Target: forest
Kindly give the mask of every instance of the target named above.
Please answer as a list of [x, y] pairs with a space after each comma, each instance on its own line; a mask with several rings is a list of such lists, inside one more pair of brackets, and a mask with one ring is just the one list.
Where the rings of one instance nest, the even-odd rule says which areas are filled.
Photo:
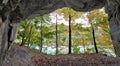
[[106, 54], [104, 55], [115, 57], [116, 55], [115, 56], [113, 45], [111, 40], [109, 24], [108, 19], [108, 15], [105, 13], [104, 8], [100, 9], [93, 10], [88, 12], [82, 12], [74, 11], [73, 9], [69, 8], [61, 8], [63, 9], [59, 9], [49, 14], [46, 14], [42, 16], [36, 17], [32, 19], [22, 21], [19, 27], [18, 31], [18, 35], [16, 41], [15, 39], [15, 43], [19, 44], [21, 46], [25, 46], [30, 48], [36, 51], [41, 52], [47, 54], [53, 55], [60, 54], [72, 54], [95, 53]]

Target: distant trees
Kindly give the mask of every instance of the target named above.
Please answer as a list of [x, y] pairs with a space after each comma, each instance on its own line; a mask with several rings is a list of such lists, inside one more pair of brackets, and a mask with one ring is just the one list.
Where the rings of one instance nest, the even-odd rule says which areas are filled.
[[45, 31], [42, 31], [47, 29], [43, 29], [45, 28], [42, 26], [46, 25], [47, 25], [47, 24], [50, 20], [49, 15], [45, 15], [45, 16], [36, 17], [36, 18], [30, 20], [26, 20], [21, 23], [18, 33], [18, 40], [21, 46], [25, 45], [26, 46], [30, 47], [34, 44], [35, 44], [39, 45], [40, 49], [39, 47], [40, 51], [41, 52], [42, 52], [43, 38], [44, 37], [43, 32]]
[[[106, 51], [110, 49], [111, 51], [113, 50], [112, 43], [111, 39], [110, 39], [108, 23], [107, 16], [103, 11], [99, 10], [94, 10], [90, 12], [87, 13], [87, 17], [82, 16], [85, 14], [82, 12], [77, 12], [69, 8], [62, 8], [64, 9], [57, 10], [57, 12], [55, 15], [55, 23], [50, 23], [51, 21], [49, 15], [46, 15], [34, 18], [34, 19], [23, 21], [25, 22], [22, 22], [18, 32], [18, 39], [17, 39], [21, 46], [27, 46], [36, 50], [40, 50], [38, 51], [43, 52], [49, 53], [48, 52], [52, 53], [53, 54], [58, 54], [64, 52], [65, 54], [67, 49], [66, 49], [68, 46], [68, 54], [75, 53], [73, 54], [84, 53], [103, 53], [110, 52]], [[78, 18], [83, 18], [81, 19], [87, 18], [90, 26], [83, 27], [83, 24], [81, 23], [77, 23], [74, 21]], [[69, 24], [70, 25], [60, 24], [58, 22], [58, 17], [62, 12], [64, 17], [64, 18]], [[49, 50], [53, 50], [54, 51], [49, 52], [51, 51]]]

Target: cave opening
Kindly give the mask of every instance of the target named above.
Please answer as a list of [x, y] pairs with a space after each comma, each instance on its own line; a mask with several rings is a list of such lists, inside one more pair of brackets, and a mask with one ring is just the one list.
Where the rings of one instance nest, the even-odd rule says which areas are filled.
[[[44, 14], [46, 15], [36, 17], [32, 19], [26, 20], [21, 22], [20, 26], [18, 29], [18, 35], [15, 41], [15, 43], [16, 43], [22, 46], [26, 46], [33, 49], [46, 54], [53, 54], [51, 55], [60, 54], [69, 54], [69, 50], [71, 50], [71, 54], [89, 53], [97, 53], [105, 54], [109, 56], [116, 56], [114, 52], [114, 50], [109, 30], [110, 30], [109, 25], [108, 16], [105, 12], [104, 8], [100, 9], [96, 9], [88, 12], [84, 12], [74, 11], [73, 9], [67, 8], [62, 8], [54, 11], [49, 14]], [[72, 16], [71, 28], [71, 32], [70, 33], [69, 30], [69, 14], [73, 15]], [[69, 44], [70, 44], [69, 39], [72, 42], [70, 47]], [[68, 37], [70, 36], [69, 34], [71, 33], [71, 38]], [[93, 31], [95, 31], [95, 35], [94, 36]], [[94, 46], [97, 45], [96, 47]]]
[[[34, 62], [33, 65], [32, 64], [31, 62], [33, 61], [26, 61], [22, 59], [25, 58], [29, 58], [29, 60], [31, 60], [30, 58], [33, 58], [33, 55], [30, 54], [30, 55], [23, 57], [20, 58], [20, 55], [25, 54], [27, 55], [29, 51], [24, 51], [24, 50], [25, 48], [12, 45], [16, 37], [17, 32], [17, 28], [20, 23], [21, 20], [29, 19], [31, 18], [45, 14], [47, 14], [59, 8], [68, 7], [73, 9], [77, 11], [80, 11], [85, 12], [90, 11], [94, 9], [98, 9], [104, 7], [105, 5], [105, 10], [108, 15], [109, 24], [110, 28], [110, 33], [113, 44], [115, 51], [116, 55], [119, 56], [120, 56], [120, 39], [119, 35], [120, 33], [119, 24], [120, 19], [119, 12], [119, 0], [83, 0], [85, 1], [81, 0], [34, 0], [36, 1], [30, 0], [1, 0], [0, 3], [0, 65], [2, 66], [3, 63], [3, 66], [9, 66], [4, 64], [6, 64], [6, 61], [10, 65], [14, 66], [14, 63], [18, 63], [18, 65], [19, 66], [19, 64], [24, 64], [21, 66], [27, 66], [23, 63], [25, 62], [30, 62], [31, 64], [32, 65], [30, 66], [34, 66]], [[16, 62], [11, 62], [12, 58], [14, 59], [15, 59], [15, 57], [20, 59], [15, 61]], [[70, 13], [69, 12], [69, 17], [68, 21], [72, 21], [72, 18]], [[69, 62], [64, 62], [66, 63], [62, 65], [60, 64], [62, 63], [57, 63], [57, 64], [62, 66], [65, 65]], [[78, 37], [79, 35], [80, 34], [75, 34], [75, 35], [70, 37], [70, 38], [72, 38], [77, 35]], [[61, 41], [66, 41], [66, 39], [64, 36], [62, 40], [61, 38]], [[34, 59], [34, 61], [38, 61], [41, 59]], [[25, 61], [22, 63], [23, 62], [17, 62], [20, 60]], [[50, 65], [51, 64], [55, 61], [50, 61]], [[85, 40], [82, 40], [82, 41], [84, 45]], [[100, 25], [99, 29], [101, 29], [102, 25]], [[34, 28], [33, 26], [28, 29], [33, 30], [30, 28]], [[93, 34], [94, 33], [97, 31], [93, 30]], [[41, 63], [38, 63], [39, 66], [41, 66]], [[19, 51], [18, 56], [16, 53]], [[42, 29], [41, 34], [42, 35], [43, 35], [42, 31], [43, 31]], [[69, 36], [72, 34], [70, 33], [69, 33]], [[44, 39], [41, 39], [41, 43], [42, 41]], [[72, 44], [72, 42], [68, 42], [71, 44]], [[71, 53], [72, 51], [70, 50], [69, 52]], [[104, 42], [105, 38], [103, 41], [100, 42]], [[70, 22], [68, 23], [72, 25]], [[31, 32], [28, 34], [32, 34]], [[27, 41], [31, 41], [30, 39]], [[71, 62], [70, 60], [70, 64], [71, 66]], [[114, 63], [116, 64], [116, 62], [112, 62]], [[68, 27], [71, 28], [72, 30], [72, 27]], [[20, 48], [21, 50], [17, 49]], [[93, 36], [94, 38], [96, 37], [94, 36]], [[76, 64], [76, 62], [73, 63]], [[95, 20], [94, 18], [93, 21]], [[24, 52], [22, 53], [23, 50]], [[47, 57], [46, 54], [45, 56]], [[97, 23], [96, 21], [95, 23]], [[92, 22], [91, 24], [93, 24]], [[95, 27], [94, 29], [96, 29]], [[50, 34], [52, 34], [51, 32]], [[49, 37], [51, 37], [50, 35]], [[68, 41], [70, 41], [69, 39]], [[107, 51], [109, 51], [108, 49]], [[32, 53], [31, 51], [30, 53]], [[57, 56], [56, 58], [58, 58]], [[47, 59], [49, 59], [48, 57]], [[5, 62], [4, 60], [5, 58]], [[118, 58], [117, 60], [119, 60]], [[109, 63], [111, 63], [110, 61]], [[44, 62], [43, 64], [45, 64]], [[15, 48], [16, 47], [18, 48]], [[70, 59], [70, 56], [69, 57]], [[120, 65], [117, 65], [118, 66]]]

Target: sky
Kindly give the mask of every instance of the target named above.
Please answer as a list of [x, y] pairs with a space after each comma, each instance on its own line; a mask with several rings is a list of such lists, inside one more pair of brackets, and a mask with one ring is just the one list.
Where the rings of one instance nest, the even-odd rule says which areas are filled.
[[[55, 12], [51, 12], [53, 13], [50, 13], [51, 22], [54, 23], [56, 23], [56, 13], [57, 15], [57, 20], [58, 24], [62, 24], [62, 23], [67, 26], [69, 25], [69, 22], [64, 19], [64, 14], [62, 13], [63, 14], [58, 14]], [[90, 26], [87, 16], [88, 13], [86, 13], [82, 16], [84, 17], [81, 17], [75, 20], [75, 23], [81, 23], [82, 25], [82, 27], [90, 27]]]

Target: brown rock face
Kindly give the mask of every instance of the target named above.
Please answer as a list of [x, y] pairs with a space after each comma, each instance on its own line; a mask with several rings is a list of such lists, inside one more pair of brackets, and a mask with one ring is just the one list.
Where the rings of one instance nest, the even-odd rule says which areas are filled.
[[69, 54], [65, 55], [55, 55], [55, 56], [43, 54], [44, 53], [38, 53], [29, 49], [25, 47], [21, 47], [16, 45], [12, 45], [10, 49], [9, 49], [3, 65], [4, 66], [120, 66], [120, 58], [117, 58], [109, 57], [99, 54], [84, 54], [74, 55], [70, 54], [69, 56]]

